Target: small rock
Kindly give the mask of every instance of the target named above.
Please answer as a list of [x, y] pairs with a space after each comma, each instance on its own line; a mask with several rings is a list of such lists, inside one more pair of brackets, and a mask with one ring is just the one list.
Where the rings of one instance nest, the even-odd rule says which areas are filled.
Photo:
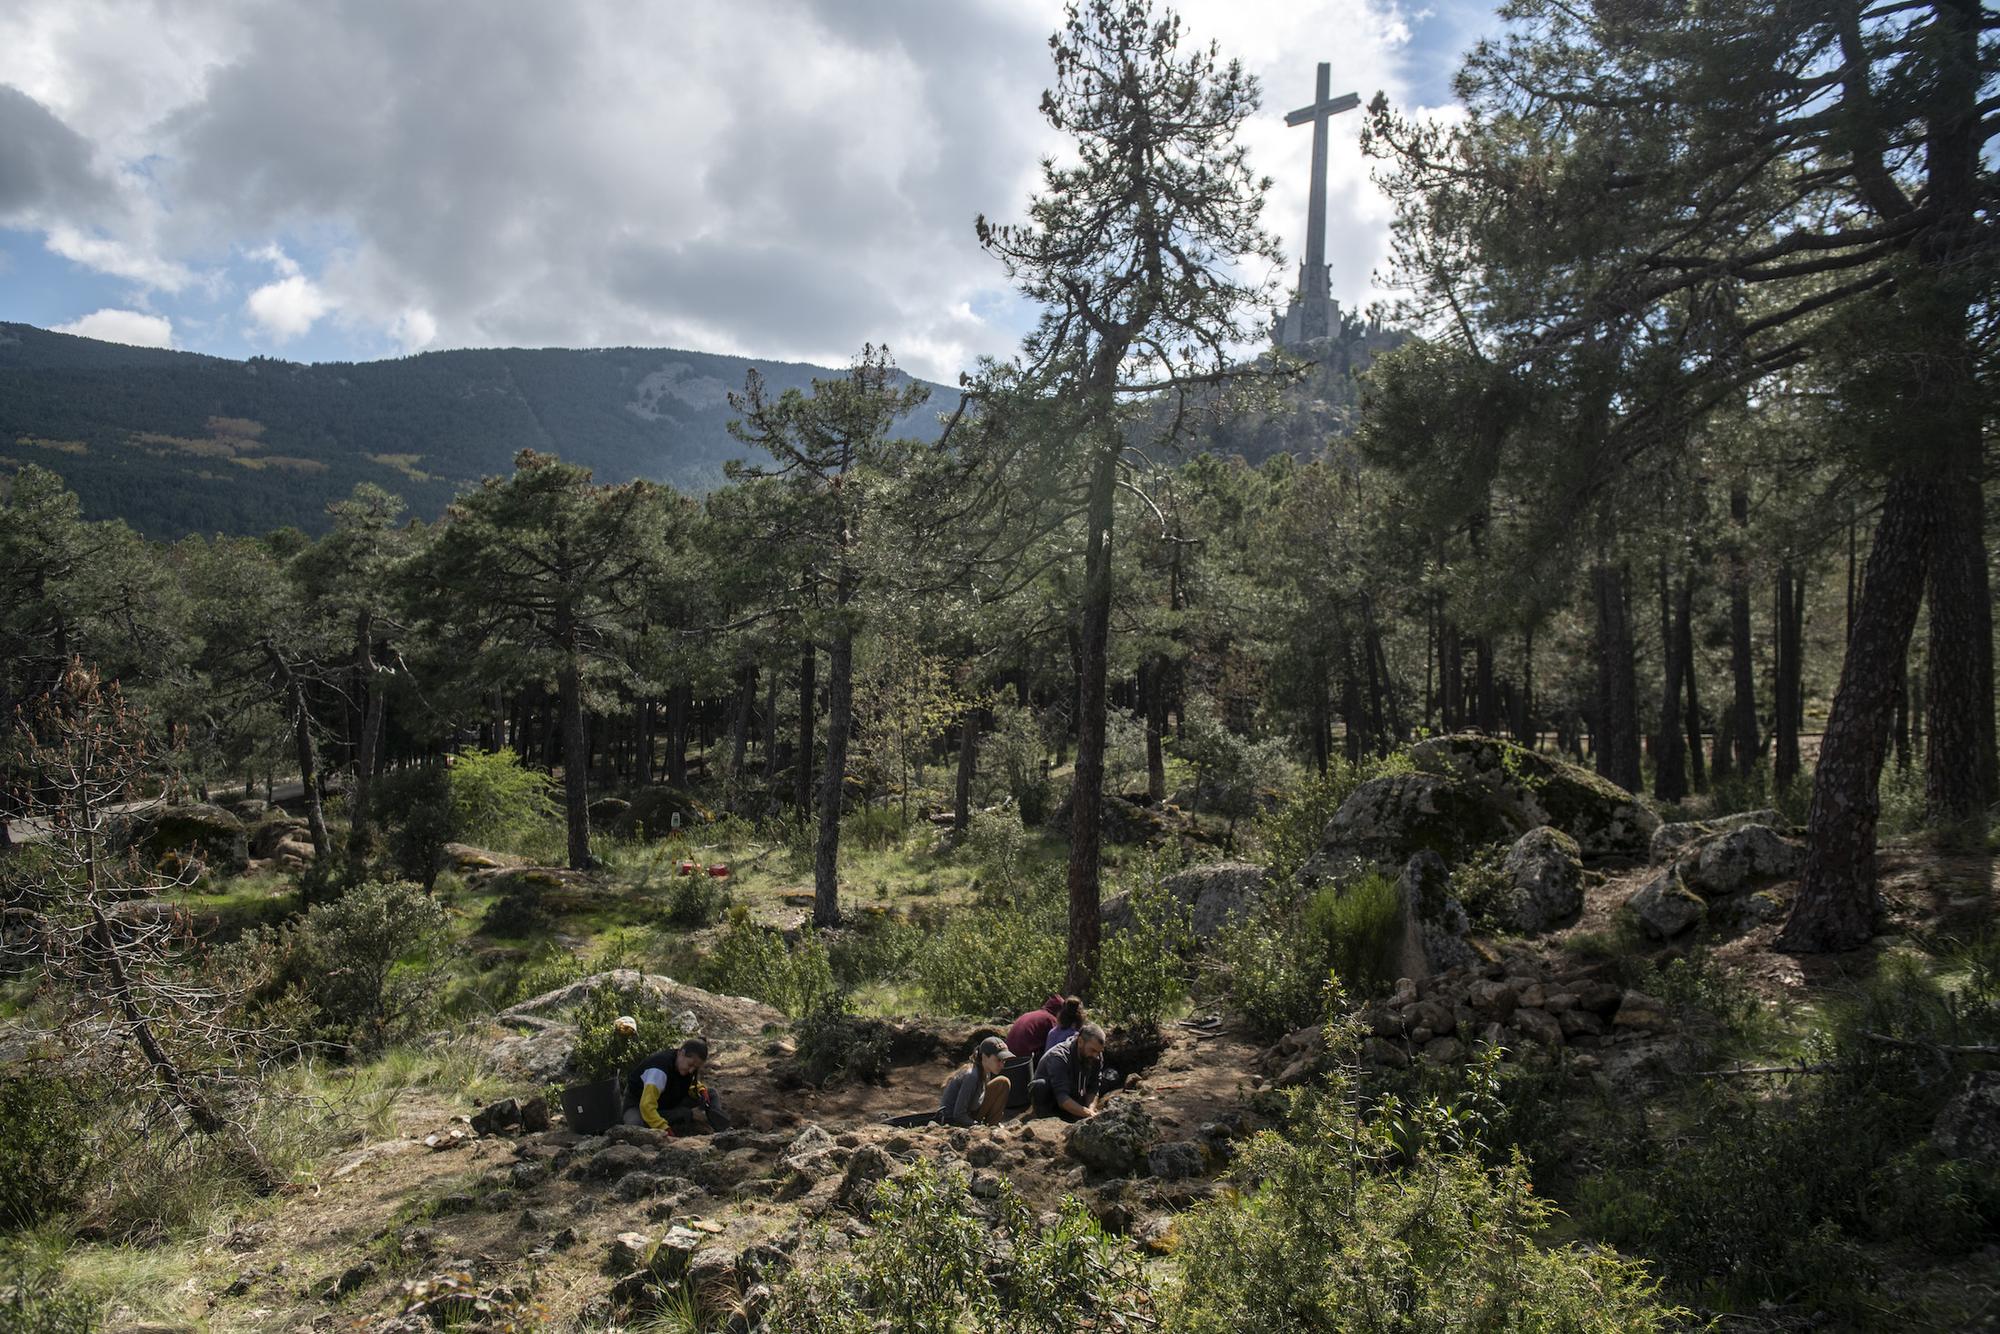
[[1516, 1010], [1512, 1018], [1512, 1024], [1525, 1038], [1545, 1047], [1561, 1046], [1564, 1040], [1564, 1029], [1559, 1019], [1540, 1008], [1523, 1008]]
[[1987, 1070], [1971, 1073], [1962, 1091], [1952, 1097], [1940, 1111], [1933, 1125], [1932, 1138], [1937, 1149], [1947, 1157], [2000, 1168], [2000, 1072]]
[[378, 1266], [374, 1260], [362, 1260], [346, 1270], [334, 1280], [323, 1294], [323, 1300], [333, 1301], [359, 1288], [377, 1274]]
[[1453, 1064], [1461, 1062], [1465, 1056], [1465, 1047], [1456, 1037], [1442, 1036], [1431, 1040], [1424, 1045], [1422, 1052], [1423, 1059], [1434, 1064]]
[[551, 1112], [547, 1099], [537, 1094], [519, 1104], [519, 1122], [521, 1130], [525, 1133], [540, 1133], [548, 1131], [551, 1126]]
[[654, 1238], [642, 1232], [625, 1232], [619, 1234], [611, 1244], [608, 1266], [612, 1271], [622, 1273], [646, 1269], [654, 1251]]
[[994, 1172], [982, 1170], [974, 1173], [968, 1187], [970, 1192], [975, 1198], [988, 1199], [997, 1198], [1001, 1192], [1002, 1179]]
[[497, 1100], [478, 1110], [469, 1118], [472, 1130], [481, 1136], [494, 1135], [516, 1128], [521, 1124], [521, 1111], [519, 1103], [512, 1097]]
[[1190, 1141], [1173, 1141], [1154, 1146], [1145, 1154], [1149, 1174], [1164, 1180], [1179, 1180], [1200, 1176], [1206, 1171], [1206, 1162], [1200, 1146]]
[[1706, 901], [1686, 887], [1672, 868], [1656, 876], [1628, 898], [1625, 906], [1633, 915], [1645, 935], [1655, 940], [1667, 940], [1698, 925], [1707, 915]]
[[1136, 1101], [1116, 1101], [1094, 1116], [1069, 1126], [1065, 1147], [1069, 1156], [1098, 1171], [1122, 1175], [1133, 1171], [1143, 1159], [1154, 1132], [1152, 1120]]
[[1672, 1025], [1664, 1003], [1660, 999], [1638, 991], [1626, 991], [1612, 1021], [1614, 1028], [1639, 1031], [1664, 1031]]

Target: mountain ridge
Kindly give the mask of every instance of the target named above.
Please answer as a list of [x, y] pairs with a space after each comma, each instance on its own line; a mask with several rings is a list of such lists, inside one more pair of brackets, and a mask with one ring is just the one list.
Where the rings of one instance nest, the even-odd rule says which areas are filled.
[[[462, 489], [507, 469], [521, 447], [553, 451], [611, 483], [642, 477], [698, 491], [720, 483], [724, 461], [750, 453], [727, 432], [728, 395], [754, 366], [776, 393], [843, 372], [809, 364], [662, 347], [453, 349], [369, 362], [296, 363], [260, 356], [241, 361], [194, 352], [117, 344], [0, 321], [0, 477], [34, 463], [60, 472], [91, 518], [119, 517], [156, 539], [208, 532], [258, 533], [289, 525], [314, 533], [326, 525], [325, 506], [367, 480], [402, 495], [415, 517], [432, 518]], [[934, 435], [937, 414], [955, 405], [958, 391], [933, 384], [931, 402], [902, 423], [909, 434]]]

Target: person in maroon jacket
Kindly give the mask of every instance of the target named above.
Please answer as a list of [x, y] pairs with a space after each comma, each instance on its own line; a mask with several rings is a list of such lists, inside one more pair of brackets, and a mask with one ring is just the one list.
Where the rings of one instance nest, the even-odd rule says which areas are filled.
[[1043, 1008], [1025, 1013], [1014, 1022], [1006, 1034], [1006, 1046], [1018, 1057], [1038, 1060], [1045, 1049], [1049, 1032], [1054, 1028], [1063, 1005], [1063, 996], [1051, 995]]

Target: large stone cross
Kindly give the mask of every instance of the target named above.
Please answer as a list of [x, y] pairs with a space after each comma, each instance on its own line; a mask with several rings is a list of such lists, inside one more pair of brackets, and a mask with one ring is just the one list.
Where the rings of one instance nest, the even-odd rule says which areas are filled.
[[1309, 208], [1305, 251], [1296, 306], [1306, 326], [1299, 331], [1305, 338], [1322, 337], [1330, 333], [1329, 322], [1330, 287], [1325, 256], [1327, 154], [1329, 119], [1357, 107], [1361, 101], [1355, 92], [1335, 98], [1329, 96], [1330, 64], [1322, 62], [1317, 65], [1315, 103], [1290, 112], [1285, 118], [1287, 126], [1296, 127], [1311, 122], [1314, 131]]

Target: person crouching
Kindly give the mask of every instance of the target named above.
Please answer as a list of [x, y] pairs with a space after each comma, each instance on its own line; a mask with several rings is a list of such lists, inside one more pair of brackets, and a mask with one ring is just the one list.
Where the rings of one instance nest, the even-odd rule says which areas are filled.
[[1030, 1086], [1032, 1113], [1037, 1116], [1057, 1116], [1067, 1123], [1087, 1119], [1100, 1111], [1106, 1034], [1100, 1025], [1086, 1022], [1078, 1033], [1046, 1051], [1036, 1069], [1036, 1076]]
[[706, 1041], [693, 1036], [679, 1046], [651, 1054], [628, 1069], [624, 1089], [624, 1123], [679, 1134], [726, 1130], [731, 1123], [700, 1077], [710, 1055]]
[[996, 1036], [988, 1036], [979, 1043], [968, 1065], [957, 1072], [944, 1086], [937, 1121], [946, 1125], [968, 1127], [978, 1124], [998, 1125], [1004, 1116], [1012, 1081], [1000, 1071], [1015, 1056], [1004, 1041]]

